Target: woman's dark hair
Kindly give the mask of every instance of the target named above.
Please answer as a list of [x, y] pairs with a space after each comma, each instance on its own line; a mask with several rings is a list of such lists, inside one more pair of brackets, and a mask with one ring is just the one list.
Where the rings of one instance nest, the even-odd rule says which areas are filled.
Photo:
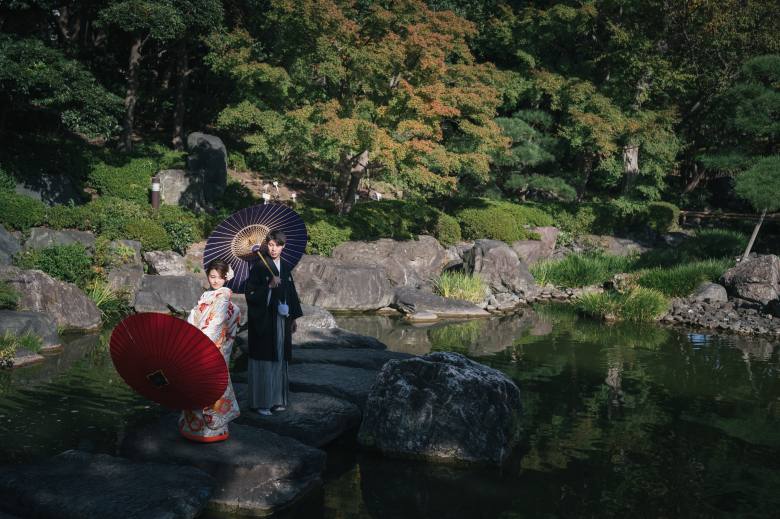
[[266, 238], [266, 243], [273, 240], [280, 246], [284, 246], [286, 241], [286, 235], [283, 231], [279, 230], [271, 230], [268, 234]]
[[207, 265], [206, 270], [206, 276], [208, 276], [212, 270], [216, 270], [223, 279], [226, 279], [229, 269], [228, 263], [223, 260], [218, 258], [212, 261]]

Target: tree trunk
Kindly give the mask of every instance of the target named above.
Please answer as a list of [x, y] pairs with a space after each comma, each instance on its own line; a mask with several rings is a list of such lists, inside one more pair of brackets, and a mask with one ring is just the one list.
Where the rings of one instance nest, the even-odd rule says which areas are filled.
[[581, 159], [582, 168], [584, 176], [577, 190], [576, 201], [581, 201], [585, 195], [590, 175], [591, 175], [592, 157], [588, 156], [583, 156]]
[[639, 171], [639, 147], [634, 145], [630, 145], [623, 148], [624, 176], [623, 195], [627, 194], [633, 186]]
[[127, 152], [132, 151], [132, 138], [134, 127], [135, 108], [138, 100], [140, 63], [141, 59], [141, 50], [143, 45], [143, 41], [140, 35], [135, 35], [130, 52], [128, 67], [127, 79], [128, 83], [124, 105], [125, 107], [125, 114], [123, 122], [123, 128], [119, 147], [120, 151]]
[[759, 220], [754, 228], [753, 232], [745, 250], [741, 259], [742, 262], [747, 259], [750, 253], [756, 239], [757, 235], [764, 220], [767, 210], [765, 207], [762, 212]]
[[184, 132], [185, 102], [185, 96], [187, 87], [188, 75], [188, 58], [186, 41], [183, 37], [178, 45], [177, 60], [177, 73], [176, 100], [174, 112], [173, 128], [172, 145], [175, 150], [180, 151], [184, 150], [184, 142], [183, 138]]
[[696, 188], [705, 175], [705, 169], [699, 169], [698, 165], [694, 163], [693, 165], [694, 173], [693, 177], [687, 182], [686, 186], [683, 191], [684, 194], [690, 193], [692, 191]]
[[345, 214], [351, 211], [351, 209], [355, 202], [354, 198], [361, 179], [365, 172], [366, 172], [369, 160], [369, 154], [368, 150], [363, 150], [356, 158], [353, 165], [350, 170], [350, 180], [342, 200], [340, 211], [341, 214]]

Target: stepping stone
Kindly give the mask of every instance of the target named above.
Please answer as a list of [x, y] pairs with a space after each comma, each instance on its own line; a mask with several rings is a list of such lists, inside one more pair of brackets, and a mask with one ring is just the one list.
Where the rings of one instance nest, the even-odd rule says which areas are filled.
[[0, 468], [0, 510], [25, 517], [48, 517], [81, 519], [89, 517], [156, 518], [193, 518], [199, 515], [208, 502], [215, 484], [213, 477], [196, 468], [154, 463], [139, 463], [103, 454], [95, 454], [71, 450], [44, 461], [32, 464]]
[[266, 516], [288, 507], [312, 490], [321, 486], [321, 474], [325, 467], [326, 456], [324, 452], [289, 438], [259, 428], [233, 423], [229, 426], [230, 438], [223, 442], [204, 444], [188, 441], [179, 435], [177, 427], [178, 414], [169, 414], [156, 423], [129, 433], [122, 446], [123, 453], [133, 458], [144, 460], [152, 460], [198, 467], [213, 475], [216, 480], [216, 487], [207, 508], [218, 512], [254, 516]]
[[248, 408], [246, 385], [234, 384], [234, 388], [238, 397], [242, 413], [236, 422], [272, 431], [280, 435], [291, 437], [308, 445], [319, 447], [326, 445], [348, 431], [359, 427], [361, 419], [361, 410], [354, 404], [329, 395], [301, 392], [290, 392], [289, 403], [285, 412], [276, 412], [271, 416], [262, 416]]
[[288, 370], [291, 391], [322, 393], [346, 400], [359, 406], [362, 411], [369, 392], [375, 381], [378, 371], [328, 364], [290, 364]]
[[296, 331], [292, 338], [294, 348], [344, 348], [385, 350], [387, 347], [385, 344], [373, 337], [362, 335], [339, 328], [303, 328]]
[[306, 348], [294, 350], [293, 355], [292, 363], [333, 364], [344, 366], [361, 368], [366, 369], [379, 370], [388, 360], [399, 360], [410, 358], [411, 355], [404, 353], [385, 350], [363, 349], [330, 348], [324, 349]]

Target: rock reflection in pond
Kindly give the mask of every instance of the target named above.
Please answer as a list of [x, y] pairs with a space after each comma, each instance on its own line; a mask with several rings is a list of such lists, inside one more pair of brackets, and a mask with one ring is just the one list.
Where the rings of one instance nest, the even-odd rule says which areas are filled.
[[524, 335], [543, 336], [552, 332], [552, 319], [527, 307], [522, 313], [488, 319], [460, 320], [445, 320], [428, 324], [411, 324], [397, 317], [369, 315], [335, 316], [339, 326], [356, 333], [375, 337], [387, 345], [390, 350], [403, 352], [416, 355], [423, 355], [433, 351], [453, 351], [476, 357], [493, 354], [505, 350], [514, 344], [518, 338]]

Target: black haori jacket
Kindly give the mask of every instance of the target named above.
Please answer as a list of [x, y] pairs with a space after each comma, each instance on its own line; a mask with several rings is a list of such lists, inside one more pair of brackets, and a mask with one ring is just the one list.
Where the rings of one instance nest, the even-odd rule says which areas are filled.
[[[292, 352], [291, 324], [293, 320], [303, 315], [300, 303], [291, 272], [286, 269], [283, 263], [280, 276], [282, 280], [280, 286], [274, 289], [267, 288], [272, 276], [263, 261], [257, 261], [251, 269], [246, 285], [245, 292], [248, 308], [248, 331], [249, 355], [252, 360], [278, 361], [275, 345], [277, 328], [275, 324], [278, 311], [277, 306], [280, 301], [286, 302], [289, 307], [289, 316], [285, 319], [284, 360], [290, 361]], [[275, 275], [279, 275], [275, 265], [270, 257], [266, 256], [266, 262]], [[270, 302], [268, 302], [268, 290], [271, 290]]]

